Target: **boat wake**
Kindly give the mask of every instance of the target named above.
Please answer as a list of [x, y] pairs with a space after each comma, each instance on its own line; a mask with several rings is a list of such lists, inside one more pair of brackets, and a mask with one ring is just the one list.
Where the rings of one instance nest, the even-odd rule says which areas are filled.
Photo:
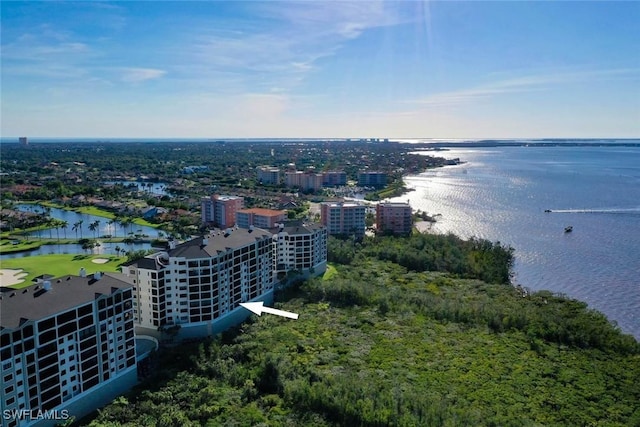
[[581, 213], [604, 214], [640, 214], [640, 208], [622, 208], [624, 209], [616, 208], [604, 208], [600, 209], [557, 209], [547, 210], [544, 212], [557, 213]]

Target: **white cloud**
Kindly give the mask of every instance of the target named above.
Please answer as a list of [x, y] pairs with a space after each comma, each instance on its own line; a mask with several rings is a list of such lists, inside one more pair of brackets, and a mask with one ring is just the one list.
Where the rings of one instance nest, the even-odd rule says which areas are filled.
[[148, 68], [125, 68], [120, 70], [122, 74], [121, 75], [121, 80], [128, 83], [139, 83], [150, 80], [157, 79], [163, 77], [166, 73], [166, 71], [158, 69]]
[[321, 60], [333, 56], [348, 43], [370, 29], [399, 24], [411, 19], [398, 11], [405, 8], [379, 1], [279, 2], [250, 3], [251, 18], [213, 22], [194, 23], [189, 34], [193, 34], [189, 40], [182, 40], [173, 50], [180, 63], [180, 69], [188, 77], [196, 81], [201, 79], [209, 85], [208, 76], [214, 73], [232, 73], [242, 81], [235, 81], [239, 91], [255, 90], [264, 91], [276, 86], [282, 91], [292, 91], [310, 74], [321, 70]]
[[583, 83], [597, 80], [629, 78], [634, 76], [637, 78], [640, 73], [639, 69], [606, 69], [602, 70], [560, 71], [505, 79], [465, 89], [432, 94], [422, 98], [407, 101], [407, 103], [433, 107], [440, 107], [464, 105], [473, 103], [502, 95], [509, 94], [548, 90], [561, 85], [576, 83]]

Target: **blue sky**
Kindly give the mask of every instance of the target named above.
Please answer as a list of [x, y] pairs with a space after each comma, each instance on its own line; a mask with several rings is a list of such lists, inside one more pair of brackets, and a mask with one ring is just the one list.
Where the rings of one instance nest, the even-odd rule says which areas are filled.
[[355, 137], [434, 138], [640, 137], [640, 2], [438, 1], [175, 2], [13, 2], [1, 1], [1, 136], [45, 137]]

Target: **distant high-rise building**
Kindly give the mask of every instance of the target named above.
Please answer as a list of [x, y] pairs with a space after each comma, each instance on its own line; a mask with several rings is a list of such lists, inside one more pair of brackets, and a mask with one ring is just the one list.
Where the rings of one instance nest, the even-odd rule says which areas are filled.
[[366, 224], [365, 220], [366, 214], [366, 206], [353, 202], [325, 202], [321, 204], [321, 223], [326, 226], [329, 234], [335, 234], [354, 235], [359, 238], [364, 236]]
[[23, 145], [28, 145], [28, 138], [26, 137], [19, 137], [19, 143]]
[[133, 283], [121, 274], [113, 273], [86, 275], [82, 271], [80, 276], [68, 276], [49, 279], [21, 289], [2, 288], [0, 295], [0, 324], [1, 380], [0, 404], [1, 412], [27, 410], [30, 414], [21, 419], [2, 419], [2, 426], [53, 425], [65, 420], [35, 420], [31, 418], [39, 411], [50, 411], [60, 417], [65, 413], [78, 419], [127, 391], [137, 382], [137, 367], [133, 312]]
[[342, 186], [346, 185], [347, 181], [347, 177], [346, 172], [342, 171], [326, 171], [322, 173], [323, 177], [323, 183], [322, 181], [323, 186], [327, 187], [338, 186]]
[[297, 171], [291, 172], [285, 172], [285, 185], [288, 187], [295, 187], [299, 188], [303, 191], [311, 190], [312, 191], [316, 191], [322, 189], [323, 175], [318, 173]]
[[260, 208], [254, 208], [250, 209], [246, 209], [238, 210], [236, 214], [236, 223], [239, 228], [249, 228], [251, 225], [259, 228], [269, 229], [275, 227], [275, 224], [284, 221], [286, 212], [282, 210], [276, 210]]
[[379, 203], [376, 207], [376, 227], [379, 232], [389, 232], [395, 234], [410, 234], [412, 230], [412, 210], [409, 203], [396, 203], [387, 202], [383, 203]]
[[259, 166], [257, 169], [257, 180], [265, 184], [277, 185], [280, 181], [280, 171], [278, 168], [269, 166]]
[[381, 188], [386, 186], [387, 182], [387, 177], [384, 172], [374, 171], [368, 171], [364, 172], [360, 172], [358, 175], [358, 186]]
[[220, 195], [213, 195], [209, 197], [203, 197], [201, 200], [201, 219], [203, 223], [209, 223], [222, 228], [230, 227], [236, 224], [236, 212], [242, 208], [244, 199], [238, 196]]

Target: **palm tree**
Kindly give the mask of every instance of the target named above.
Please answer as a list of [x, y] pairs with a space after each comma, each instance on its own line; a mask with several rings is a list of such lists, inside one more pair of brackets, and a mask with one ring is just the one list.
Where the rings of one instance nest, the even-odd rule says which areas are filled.
[[89, 225], [89, 230], [93, 232], [94, 234], [94, 238], [97, 238], [96, 234], [96, 230], [99, 230], [100, 221], [98, 220], [95, 221]]
[[60, 228], [62, 228], [64, 233], [64, 237], [66, 240], [66, 230], [68, 226], [68, 221], [65, 221], [63, 220], [60, 225]]
[[117, 221], [115, 218], [107, 222], [107, 223], [111, 229], [112, 227], [114, 231], [113, 237], [115, 237], [115, 233], [116, 225], [115, 225]]
[[119, 257], [120, 251], [121, 249], [119, 245], [116, 245], [115, 248], [116, 255], [118, 255]]
[[85, 220], [80, 220], [76, 223], [78, 226], [78, 228], [80, 232], [80, 239], [82, 239], [82, 225], [84, 221]]
[[120, 222], [121, 227], [122, 227], [124, 232], [126, 233], [126, 229], [129, 225], [131, 223], [131, 219], [127, 217], [124, 217]]

